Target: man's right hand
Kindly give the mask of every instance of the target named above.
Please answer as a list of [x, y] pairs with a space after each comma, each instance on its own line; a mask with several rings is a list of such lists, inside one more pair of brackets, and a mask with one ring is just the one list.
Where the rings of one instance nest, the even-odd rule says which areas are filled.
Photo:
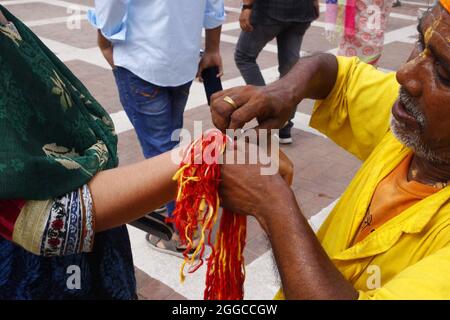
[[[303, 58], [293, 67], [289, 73], [282, 78], [264, 87], [244, 86], [233, 88], [216, 93], [211, 98], [211, 106], [212, 120], [215, 126], [221, 130], [242, 128], [248, 122], [255, 118], [259, 121], [259, 128], [266, 129], [279, 129], [283, 127], [292, 115], [296, 107], [304, 98], [315, 99], [325, 99], [333, 89], [337, 77], [338, 65], [336, 57], [330, 54], [319, 54]], [[234, 106], [223, 100], [226, 96], [234, 101]]]
[[252, 10], [250, 9], [243, 9], [241, 12], [239, 19], [241, 29], [245, 32], [251, 32], [253, 31], [253, 27], [251, 24], [251, 16]]
[[[257, 119], [259, 124], [258, 128], [267, 129], [278, 129], [283, 127], [285, 123], [289, 120], [297, 103], [293, 101], [291, 96], [277, 90], [273, 90], [270, 86], [263, 87], [249, 86], [245, 86], [237, 87], [222, 91], [215, 94], [211, 97], [211, 108], [212, 120], [215, 126], [221, 130], [242, 128], [245, 124], [255, 118]], [[223, 99], [228, 95], [236, 104], [237, 110]]]

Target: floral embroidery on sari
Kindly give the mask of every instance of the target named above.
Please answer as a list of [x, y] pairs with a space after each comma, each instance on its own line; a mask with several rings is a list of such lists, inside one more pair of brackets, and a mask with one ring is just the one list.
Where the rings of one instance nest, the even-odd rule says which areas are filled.
[[64, 249], [67, 230], [67, 218], [66, 213], [67, 197], [63, 197], [55, 199], [55, 200], [50, 210], [50, 215], [44, 232], [41, 250], [41, 254], [45, 256], [59, 256], [62, 252], [62, 247]]
[[22, 41], [22, 36], [21, 38], [20, 34], [15, 26], [11, 21], [10, 23], [9, 23], [5, 25], [0, 25], [0, 32], [2, 33], [9, 38], [18, 46], [20, 46], [20, 42]]
[[50, 77], [55, 86], [53, 87], [52, 92], [53, 93], [60, 96], [60, 103], [64, 110], [66, 110], [71, 107], [72, 107], [72, 101], [68, 92], [67, 91], [65, 83], [61, 80], [60, 76], [58, 75], [56, 71], [53, 71], [55, 77]]
[[70, 193], [56, 199], [55, 200], [50, 210], [50, 215], [43, 234], [41, 248], [41, 255], [46, 256], [60, 256], [92, 251], [94, 233], [92, 211], [92, 199], [88, 188], [86, 185], [78, 191]]

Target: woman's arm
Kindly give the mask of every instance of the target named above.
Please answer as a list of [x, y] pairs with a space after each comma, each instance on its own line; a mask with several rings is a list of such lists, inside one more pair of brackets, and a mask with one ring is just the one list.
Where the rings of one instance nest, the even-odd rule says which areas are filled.
[[49, 200], [0, 200], [0, 236], [19, 245], [28, 251], [40, 256], [62, 256], [92, 251], [95, 233], [119, 226], [136, 219], [174, 198], [176, 191], [176, 183], [171, 179], [178, 167], [179, 162], [175, 156], [179, 155], [180, 149], [135, 164], [98, 173], [89, 183], [73, 191]]
[[178, 169], [179, 162], [172, 160], [177, 158], [181, 159], [181, 154], [182, 150], [179, 148], [153, 158], [131, 165], [104, 171], [99, 173], [90, 181], [89, 186], [93, 201], [93, 208], [96, 226], [94, 231], [99, 232], [125, 224], [132, 221], [157, 208], [175, 198], [177, 183], [171, 179]]

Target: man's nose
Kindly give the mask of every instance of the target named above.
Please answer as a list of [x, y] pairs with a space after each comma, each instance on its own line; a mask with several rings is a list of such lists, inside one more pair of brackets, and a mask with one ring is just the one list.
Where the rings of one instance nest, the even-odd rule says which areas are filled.
[[396, 78], [400, 85], [406, 89], [409, 94], [416, 97], [422, 95], [422, 83], [420, 79], [420, 74], [419, 69], [420, 61], [421, 57], [416, 57], [416, 58], [406, 63], [400, 67], [396, 74]]

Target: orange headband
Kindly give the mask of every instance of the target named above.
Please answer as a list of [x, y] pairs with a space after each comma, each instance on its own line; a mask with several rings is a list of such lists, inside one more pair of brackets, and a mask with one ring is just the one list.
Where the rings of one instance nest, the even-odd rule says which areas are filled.
[[440, 0], [440, 4], [445, 8], [448, 13], [450, 13], [450, 0]]

